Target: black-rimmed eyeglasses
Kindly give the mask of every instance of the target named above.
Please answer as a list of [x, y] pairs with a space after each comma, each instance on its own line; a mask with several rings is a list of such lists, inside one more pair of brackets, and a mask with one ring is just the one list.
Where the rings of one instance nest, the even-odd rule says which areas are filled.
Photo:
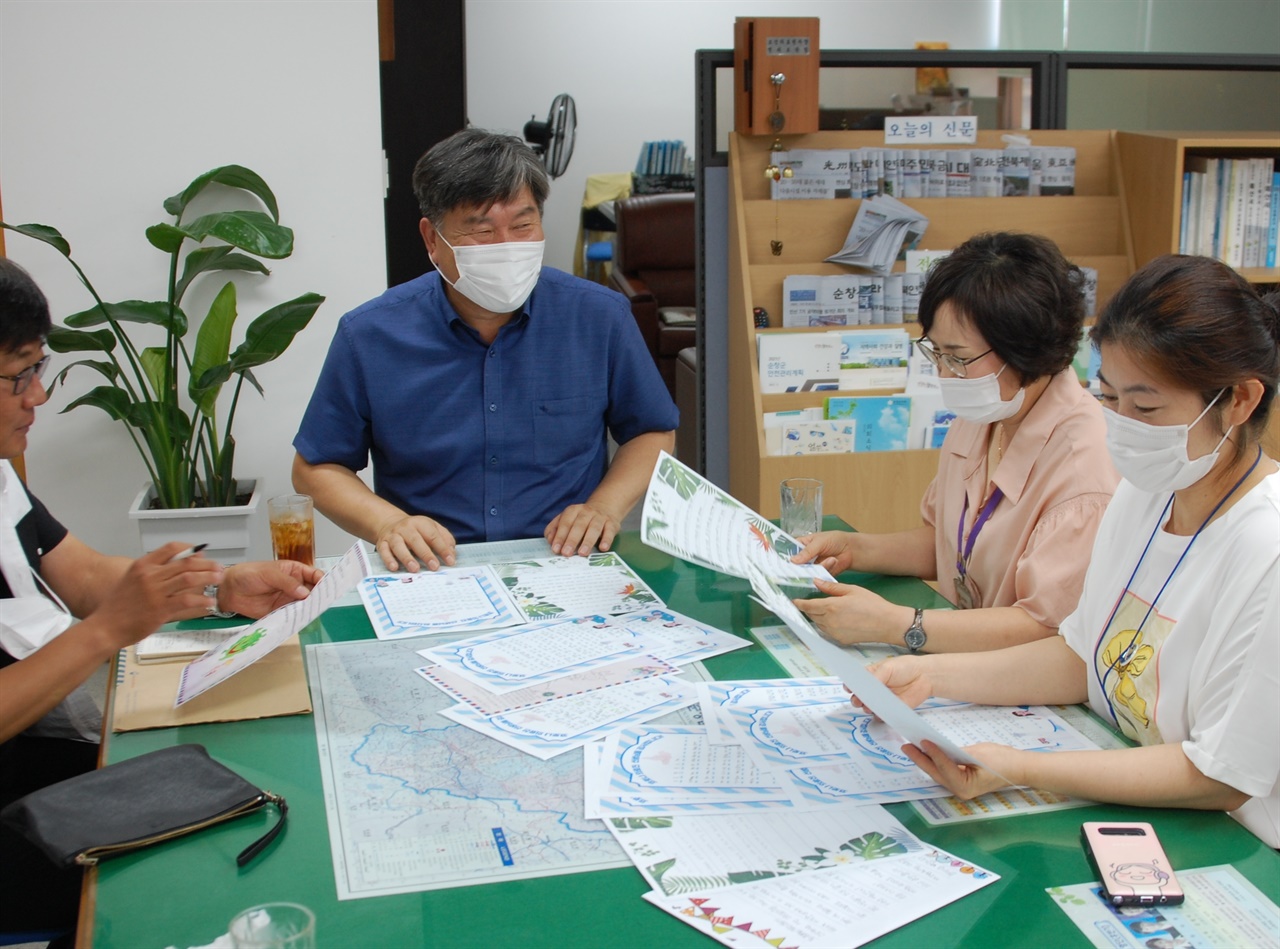
[[973, 363], [994, 351], [990, 349], [974, 357], [964, 358], [939, 351], [927, 337], [921, 337], [914, 340], [915, 345], [924, 356], [936, 367], [943, 365], [954, 375], [964, 379], [967, 375], [967, 366]]
[[28, 389], [32, 381], [36, 379], [42, 379], [50, 361], [51, 355], [45, 355], [35, 363], [13, 376], [0, 375], [0, 380], [12, 381], [13, 385], [13, 395], [20, 395]]

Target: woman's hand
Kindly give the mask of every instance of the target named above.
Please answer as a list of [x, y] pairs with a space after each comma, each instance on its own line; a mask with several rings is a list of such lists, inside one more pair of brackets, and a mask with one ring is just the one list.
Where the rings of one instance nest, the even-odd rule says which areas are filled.
[[1010, 785], [996, 771], [1008, 775], [1015, 758], [1020, 752], [1007, 746], [990, 743], [975, 744], [964, 748], [970, 755], [994, 770], [955, 762], [931, 741], [925, 740], [920, 745], [904, 744], [902, 750], [919, 768], [961, 800], [967, 800]]
[[867, 642], [885, 642], [895, 645], [902, 645], [902, 637], [914, 618], [914, 608], [893, 604], [876, 594], [859, 586], [815, 579], [815, 588], [828, 596], [821, 599], [799, 599], [792, 601], [808, 617], [824, 636], [843, 645]]
[[[933, 696], [933, 684], [922, 665], [922, 657], [912, 656], [894, 656], [866, 667], [874, 675], [907, 705], [914, 708]], [[856, 695], [851, 695], [851, 701], [854, 706], [874, 714], [873, 710], [862, 703]]]
[[838, 530], [821, 532], [796, 538], [803, 546], [802, 550], [791, 558], [794, 563], [818, 563], [834, 576], [852, 567], [853, 549], [857, 535], [851, 532]]

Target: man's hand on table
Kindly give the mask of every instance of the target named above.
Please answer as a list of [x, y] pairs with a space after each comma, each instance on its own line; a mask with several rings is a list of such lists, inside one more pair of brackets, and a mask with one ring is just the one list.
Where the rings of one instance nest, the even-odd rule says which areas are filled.
[[578, 555], [587, 556], [595, 546], [601, 551], [607, 551], [620, 529], [620, 517], [589, 502], [571, 505], [551, 521], [543, 533], [554, 554], [568, 556]]
[[417, 572], [420, 568], [420, 561], [428, 570], [437, 571], [442, 564], [452, 566], [456, 557], [456, 543], [452, 534], [438, 522], [426, 516], [409, 516], [405, 515], [388, 522], [378, 529], [375, 539], [375, 546], [388, 570], [397, 571], [402, 568], [411, 573]]

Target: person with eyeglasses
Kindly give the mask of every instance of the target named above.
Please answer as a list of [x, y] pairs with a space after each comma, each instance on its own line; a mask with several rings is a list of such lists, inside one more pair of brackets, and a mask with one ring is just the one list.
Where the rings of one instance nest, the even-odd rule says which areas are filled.
[[1083, 703], [1140, 746], [1122, 749], [1041, 754], [988, 743], [966, 749], [985, 768], [957, 764], [929, 741], [903, 750], [918, 766], [961, 798], [970, 798], [1012, 783], [1103, 803], [1226, 811], [1269, 846], [1280, 848], [1280, 610], [1280, 468], [1262, 447], [1280, 381], [1280, 293], [1264, 296], [1225, 264], [1203, 257], [1165, 256], [1141, 268], [1111, 299], [1090, 335], [1101, 351], [1101, 383], [1109, 453], [1123, 477], [1097, 533], [1078, 606], [1052, 638], [973, 655], [896, 656], [872, 667], [877, 677], [913, 706], [932, 696], [995, 705]]
[[989, 649], [1049, 637], [1076, 606], [1095, 533], [1119, 478], [1106, 452], [1104, 420], [1098, 403], [1079, 382], [1072, 364], [1084, 325], [1082, 275], [1047, 237], [1001, 232], [976, 235], [933, 265], [922, 292], [918, 316], [924, 334], [915, 345], [937, 368], [944, 407], [956, 416], [941, 447], [938, 472], [921, 502], [922, 527], [883, 535], [828, 530], [805, 538], [796, 562], [820, 562], [834, 574], [847, 570], [933, 579], [957, 610], [920, 610], [894, 604], [857, 585], [817, 581], [817, 589], [828, 596], [795, 601], [824, 635], [844, 644], [879, 642], [932, 653]]
[[[70, 533], [20, 481], [10, 461], [25, 451], [37, 408], [49, 399], [42, 382], [51, 358], [42, 351], [52, 325], [46, 298], [23, 268], [0, 256], [0, 808], [40, 788], [96, 768], [102, 721], [97, 704], [80, 686], [113, 655], [170, 621], [201, 616], [215, 608], [257, 617], [307, 595], [323, 573], [294, 561], [247, 563], [224, 568], [174, 542], [136, 559], [99, 553]], [[81, 871], [60, 869], [17, 833], [0, 824], [0, 932], [74, 931], [81, 884]]]

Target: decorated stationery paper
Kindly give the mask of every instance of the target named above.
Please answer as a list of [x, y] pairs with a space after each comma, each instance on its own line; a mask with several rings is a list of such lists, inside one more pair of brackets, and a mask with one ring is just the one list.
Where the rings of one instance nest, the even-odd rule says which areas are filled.
[[778, 587], [776, 583], [752, 566], [750, 579], [758, 601], [782, 620], [825, 668], [831, 673], [837, 675], [864, 704], [908, 741], [919, 746], [923, 740], [930, 740], [955, 761], [978, 766], [982, 764], [939, 733], [866, 669], [862, 661], [847, 654], [837, 645], [823, 638], [794, 604]]
[[560, 677], [645, 653], [638, 638], [628, 630], [612, 625], [604, 616], [590, 616], [527, 625], [509, 630], [501, 630], [418, 651], [423, 658], [492, 692], [502, 693], [550, 682]]
[[413, 573], [380, 574], [364, 578], [357, 587], [376, 634], [381, 639], [395, 639], [445, 631], [451, 632], [501, 628], [525, 622], [524, 616], [520, 613], [491, 566], [481, 565], [472, 567], [446, 567], [439, 570]]
[[903, 855], [923, 849], [923, 844], [884, 809], [876, 805], [806, 812], [705, 815], [682, 814], [658, 817], [613, 817], [605, 823], [650, 885], [664, 896], [727, 886], [774, 877], [810, 873]]
[[710, 744], [704, 727], [659, 725], [655, 724], [629, 728], [607, 738], [594, 756], [588, 754], [585, 787], [592, 796], [586, 802], [587, 815], [606, 816], [611, 814], [716, 813], [792, 806], [787, 793], [779, 786], [775, 776], [759, 768], [740, 746]]
[[543, 760], [577, 748], [614, 730], [647, 721], [696, 702], [693, 684], [668, 676], [659, 676], [579, 695], [573, 695], [514, 712], [486, 716], [466, 706], [457, 706], [440, 712], [447, 718]]
[[765, 708], [812, 702], [828, 704], [848, 700], [843, 684], [835, 677], [802, 679], [728, 680], [698, 683], [699, 701], [705, 719], [710, 740], [717, 744], [736, 743], [739, 738], [721, 714], [722, 709], [734, 707]]
[[833, 579], [820, 564], [792, 564], [789, 559], [802, 548], [794, 538], [670, 455], [663, 453], [654, 469], [645, 498], [642, 515], [642, 540], [648, 545], [701, 566], [746, 579], [749, 566], [780, 583], [808, 586], [814, 578]]
[[645, 650], [666, 660], [681, 665], [749, 646], [749, 641], [717, 628], [709, 626], [682, 614], [664, 609], [655, 609], [614, 618], [612, 622], [621, 625], [639, 638]]
[[1231, 865], [1176, 870], [1177, 878], [1187, 897], [1182, 905], [1170, 907], [1144, 906], [1113, 907], [1105, 901], [1096, 882], [1050, 887], [1046, 891], [1092, 944], [1103, 949], [1160, 949], [1229, 949], [1280, 945], [1280, 908]]
[[[845, 801], [884, 803], [950, 796], [948, 791], [934, 782], [900, 751], [904, 741], [891, 727], [865, 714], [856, 720], [849, 734], [854, 748], [846, 760], [821, 761], [778, 772], [794, 784], [796, 804], [807, 805]], [[966, 706], [923, 713], [939, 733], [958, 745], [990, 740], [1023, 750], [1043, 751], [1094, 750], [1098, 747], [1073, 730], [1046, 708]]]
[[337, 600], [353, 588], [370, 570], [369, 560], [362, 544], [357, 541], [315, 587], [306, 599], [292, 602], [243, 627], [202, 656], [194, 660], [183, 669], [174, 706], [180, 706], [259, 660], [315, 620]]
[[704, 889], [668, 896], [652, 891], [643, 898], [728, 947], [747, 949], [853, 949], [997, 881], [997, 875], [941, 850], [924, 849], [891, 859], [863, 861], [817, 873], [790, 874], [716, 889]]
[[519, 710], [574, 695], [578, 695], [661, 675], [675, 675], [679, 673], [679, 666], [650, 656], [638, 656], [562, 677], [548, 684], [532, 686], [512, 692], [494, 693], [437, 665], [419, 668], [416, 672], [465, 706], [482, 715], [491, 715]]
[[559, 617], [592, 614], [616, 615], [664, 605], [661, 600], [644, 581], [615, 552], [602, 552], [583, 557], [559, 557], [495, 564], [493, 569], [528, 622]]
[[598, 614], [616, 615], [664, 605], [650, 587], [614, 552], [597, 553], [584, 557], [537, 557], [493, 562], [492, 556], [547, 549], [544, 541], [459, 545], [457, 566], [413, 573], [382, 573], [362, 580], [358, 591], [378, 638], [393, 639], [449, 632], [477, 632], [552, 619]]

